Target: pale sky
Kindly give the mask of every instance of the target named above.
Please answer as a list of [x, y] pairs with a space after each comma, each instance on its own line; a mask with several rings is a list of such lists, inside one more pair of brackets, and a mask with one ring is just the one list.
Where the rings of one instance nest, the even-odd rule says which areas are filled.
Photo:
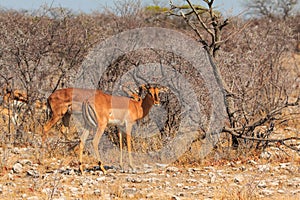
[[[42, 5], [48, 4], [48, 6], [52, 5], [52, 7], [65, 7], [77, 12], [86, 12], [88, 13], [96, 10], [100, 10], [106, 6], [112, 6], [114, 0], [0, 0], [0, 8], [9, 9], [15, 9], [19, 10], [20, 9], [27, 10], [38, 9]], [[226, 15], [237, 15], [243, 11], [242, 0], [215, 0], [214, 5], [219, 11]], [[141, 0], [146, 5], [152, 4], [158, 1], [168, 7], [169, 0]], [[172, 0], [177, 3], [184, 4], [184, 0]], [[200, 0], [192, 0], [196, 4], [204, 1]], [[120, 1], [122, 0], [117, 0]]]

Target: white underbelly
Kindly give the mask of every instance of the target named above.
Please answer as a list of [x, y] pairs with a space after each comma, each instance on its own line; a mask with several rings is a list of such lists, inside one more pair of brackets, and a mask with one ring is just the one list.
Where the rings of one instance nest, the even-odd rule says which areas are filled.
[[119, 125], [123, 125], [124, 123], [125, 122], [118, 119], [109, 119], [108, 123], [111, 124]]

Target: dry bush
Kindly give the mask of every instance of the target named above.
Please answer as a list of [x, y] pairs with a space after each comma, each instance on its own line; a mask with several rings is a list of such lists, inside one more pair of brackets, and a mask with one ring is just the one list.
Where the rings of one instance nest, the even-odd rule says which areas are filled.
[[[287, 67], [286, 60], [293, 57], [294, 49], [299, 33], [298, 23], [299, 16], [286, 17], [282, 19], [276, 17], [245, 20], [233, 18], [227, 20], [218, 15], [213, 6], [214, 0], [209, 1], [205, 1], [206, 9], [199, 9], [188, 0], [188, 5], [184, 6], [170, 5], [175, 10], [179, 10], [177, 15], [184, 19], [199, 40], [208, 51], [211, 56], [214, 57], [217, 64], [216, 72], [220, 71], [220, 77], [223, 81], [223, 86], [226, 93], [225, 100], [228, 117], [228, 121], [223, 130], [224, 133], [233, 135], [232, 142], [227, 141], [228, 146], [240, 147], [240, 150], [244, 149], [245, 153], [252, 149], [263, 149], [271, 145], [282, 145], [299, 153], [299, 145], [298, 147], [299, 136], [298, 131], [294, 131], [292, 135], [278, 134], [274, 131], [279, 128], [288, 121], [299, 118], [299, 112], [297, 108], [300, 100], [299, 93], [298, 66], [296, 62]], [[203, 12], [207, 12], [207, 17], [203, 16]], [[185, 11], [187, 6], [190, 11]], [[237, 138], [241, 138], [238, 142]]]
[[[272, 137], [271, 132], [280, 126], [286, 119], [282, 114], [284, 110], [283, 107], [288, 103], [295, 102], [299, 95], [299, 82], [298, 77], [299, 73], [297, 65], [293, 65], [285, 66], [285, 58], [291, 58], [293, 53], [293, 45], [295, 44], [293, 20], [285, 21], [278, 19], [256, 19], [258, 20], [246, 21], [247, 25], [240, 33], [233, 36], [226, 44], [217, 59], [221, 69], [221, 73], [225, 81], [232, 92], [232, 102], [234, 110], [232, 110], [232, 121], [235, 127], [246, 127], [252, 125], [261, 119], [269, 118], [263, 121], [257, 126], [250, 127], [248, 131], [243, 132], [241, 129], [239, 133], [257, 137]], [[247, 147], [255, 146], [252, 141], [248, 141]], [[258, 126], [266, 128], [265, 130], [257, 131]], [[236, 27], [242, 27], [238, 23]], [[262, 145], [267, 143], [259, 143]]]
[[[23, 90], [27, 97], [27, 103], [22, 105], [22, 108], [11, 107], [12, 112], [18, 114], [18, 122], [15, 126], [13, 131], [6, 130], [14, 143], [34, 142], [34, 134], [41, 132], [41, 126], [44, 122], [45, 118], [37, 105], [37, 102], [45, 102], [46, 97], [54, 90], [58, 87], [63, 87], [70, 86], [76, 72], [88, 50], [95, 42], [102, 40], [105, 34], [102, 28], [91, 22], [91, 16], [81, 15], [73, 15], [62, 9], [46, 9], [42, 11], [44, 12], [31, 14], [12, 11], [1, 11], [0, 15], [1, 21], [0, 39], [1, 53], [0, 69], [2, 89], [7, 87], [11, 92], [17, 89]], [[3, 103], [3, 107], [11, 106], [13, 99], [9, 99], [12, 101]], [[103, 32], [103, 36], [99, 38], [99, 32]], [[29, 132], [33, 134], [28, 138]], [[3, 127], [11, 125], [5, 124]]]
[[290, 16], [293, 12], [297, 8], [298, 0], [282, 0], [278, 1], [270, 0], [247, 0], [243, 2], [244, 6], [248, 9], [248, 14], [255, 17], [262, 17], [260, 16], [271, 18], [282, 17], [285, 19]]

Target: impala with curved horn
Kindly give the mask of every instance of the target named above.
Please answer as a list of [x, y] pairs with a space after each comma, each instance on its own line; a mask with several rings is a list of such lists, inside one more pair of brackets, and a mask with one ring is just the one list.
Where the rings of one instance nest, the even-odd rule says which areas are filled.
[[[44, 127], [44, 132], [47, 133], [53, 125], [69, 111], [81, 111], [84, 119], [90, 130], [95, 128], [97, 131], [92, 143], [100, 169], [105, 173], [106, 173], [103, 163], [100, 158], [98, 147], [98, 145], [105, 128], [108, 124], [125, 125], [128, 151], [129, 155], [129, 163], [132, 168], [131, 143], [131, 132], [133, 124], [138, 120], [144, 118], [149, 112], [152, 106], [160, 104], [159, 92], [166, 89], [160, 87], [147, 84], [140, 87], [140, 91], [144, 90], [147, 93], [143, 99], [136, 95], [134, 99], [121, 96], [114, 96], [104, 93], [100, 90], [92, 90], [73, 88], [61, 89], [56, 91], [48, 97], [48, 102], [52, 112], [52, 117]], [[79, 155], [79, 170], [83, 175], [82, 156], [85, 142], [89, 134], [89, 131], [85, 131], [80, 138]], [[122, 167], [122, 153], [121, 151], [120, 163]], [[120, 140], [120, 149], [121, 147], [121, 138]]]

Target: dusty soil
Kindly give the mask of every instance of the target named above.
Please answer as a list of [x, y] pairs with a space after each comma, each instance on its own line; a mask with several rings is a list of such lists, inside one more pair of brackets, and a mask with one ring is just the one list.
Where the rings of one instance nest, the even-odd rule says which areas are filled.
[[[219, 162], [220, 164], [205, 162], [201, 164], [196, 163], [183, 166], [176, 164], [171, 165], [155, 164], [150, 166], [146, 164], [131, 171], [123, 171], [118, 169], [118, 167], [110, 167], [106, 176], [100, 171], [90, 161], [89, 156], [86, 156], [86, 160], [90, 164], [85, 166], [86, 170], [84, 175], [77, 174], [77, 157], [73, 155], [58, 158], [46, 156], [42, 163], [40, 163], [41, 158], [40, 151], [34, 148], [6, 147], [1, 147], [0, 152], [1, 162], [0, 199], [26, 199], [30, 200], [41, 199], [300, 199], [300, 174], [299, 157], [293, 157], [288, 160], [274, 160], [271, 162], [268, 155], [275, 156], [278, 149], [273, 149], [273, 153], [266, 152], [261, 155], [262, 158], [233, 161]], [[269, 159], [263, 159], [264, 155]]]

